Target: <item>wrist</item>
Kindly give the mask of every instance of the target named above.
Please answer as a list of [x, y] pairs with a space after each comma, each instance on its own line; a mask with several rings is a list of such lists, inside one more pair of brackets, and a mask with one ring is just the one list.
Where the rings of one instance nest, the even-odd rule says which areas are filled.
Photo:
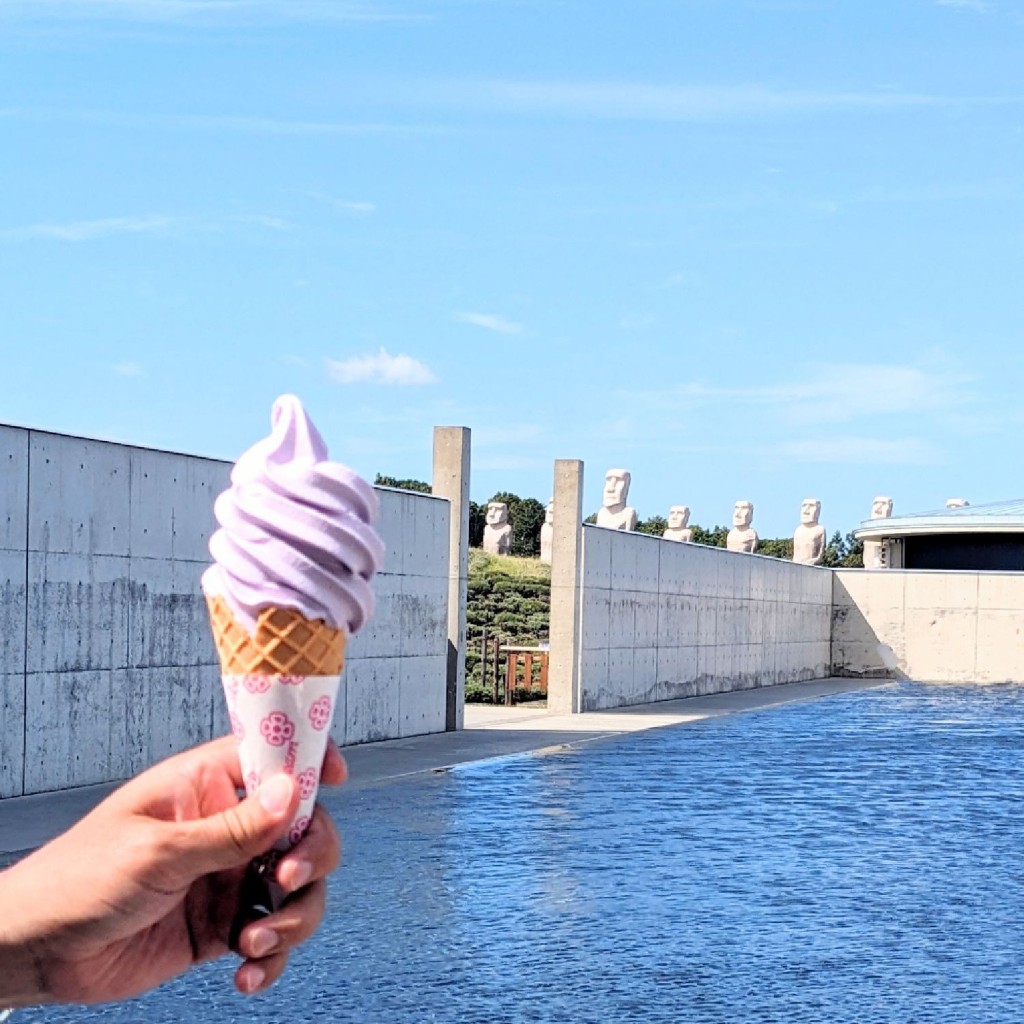
[[14, 867], [0, 872], [0, 907], [4, 908], [0, 920], [0, 1022], [4, 1008], [17, 1008], [49, 1002], [43, 962], [39, 952], [41, 943], [32, 935], [24, 907], [17, 898], [18, 881]]

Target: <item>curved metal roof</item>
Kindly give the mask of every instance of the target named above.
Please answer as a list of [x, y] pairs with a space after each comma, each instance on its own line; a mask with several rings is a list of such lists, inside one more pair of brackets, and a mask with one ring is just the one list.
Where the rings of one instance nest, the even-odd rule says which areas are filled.
[[884, 537], [898, 537], [913, 534], [940, 534], [978, 532], [991, 533], [1024, 533], [1024, 498], [950, 509], [946, 508], [879, 519], [869, 519], [862, 522], [852, 533], [856, 539], [876, 539]]

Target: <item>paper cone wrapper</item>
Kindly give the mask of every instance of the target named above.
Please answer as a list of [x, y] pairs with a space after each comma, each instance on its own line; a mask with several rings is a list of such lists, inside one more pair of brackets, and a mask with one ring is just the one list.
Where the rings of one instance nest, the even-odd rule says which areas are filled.
[[298, 843], [308, 830], [317, 796], [322, 765], [339, 688], [340, 675], [308, 676], [224, 675], [222, 679], [232, 729], [236, 738], [246, 792], [251, 795], [265, 781], [282, 771], [298, 780], [300, 805], [286, 835], [274, 848], [285, 851]]
[[211, 626], [221, 662], [222, 678], [232, 729], [236, 738], [246, 791], [251, 794], [275, 773], [286, 772], [297, 779], [302, 802], [285, 838], [275, 848], [283, 851], [297, 844], [309, 827], [337, 698], [347, 636], [345, 630], [332, 628], [321, 620], [308, 620], [292, 608], [265, 608], [259, 613], [254, 634], [249, 632], [236, 619], [222, 596], [207, 595]]

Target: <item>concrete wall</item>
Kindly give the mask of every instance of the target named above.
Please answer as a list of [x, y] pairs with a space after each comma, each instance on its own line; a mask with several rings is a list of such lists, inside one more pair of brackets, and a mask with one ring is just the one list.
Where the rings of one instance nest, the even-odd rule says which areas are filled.
[[[92, 784], [126, 777], [168, 754], [226, 731], [217, 664], [198, 578], [207, 562], [213, 498], [228, 483], [229, 463], [16, 428], [0, 428], [0, 798]], [[381, 489], [381, 530], [388, 547], [387, 563], [378, 583], [378, 616], [350, 645], [345, 681], [346, 704], [334, 727], [338, 741], [351, 743], [443, 729], [447, 631], [448, 503], [431, 497]]]
[[892, 649], [898, 673], [923, 682], [1024, 682], [1024, 574], [988, 572], [888, 571], [837, 570], [833, 582], [833, 674], [851, 676], [882, 676], [892, 674], [879, 649], [882, 644]]
[[830, 672], [831, 571], [767, 558], [587, 526], [583, 528], [580, 646], [580, 683], [583, 711], [824, 677]]

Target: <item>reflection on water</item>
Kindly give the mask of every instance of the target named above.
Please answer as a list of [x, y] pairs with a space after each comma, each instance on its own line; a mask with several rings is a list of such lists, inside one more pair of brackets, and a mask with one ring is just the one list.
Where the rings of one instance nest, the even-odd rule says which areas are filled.
[[346, 865], [332, 884], [329, 920], [272, 994], [252, 1002], [232, 995], [227, 965], [215, 965], [126, 1007], [26, 1011], [23, 1021], [183, 1021], [496, 1022], [770, 1022], [1017, 1023], [1024, 1018], [1024, 820], [1024, 690], [1012, 687], [960, 688], [906, 684], [592, 744], [565, 753], [466, 766], [450, 773], [370, 788], [334, 800], [346, 839]]

